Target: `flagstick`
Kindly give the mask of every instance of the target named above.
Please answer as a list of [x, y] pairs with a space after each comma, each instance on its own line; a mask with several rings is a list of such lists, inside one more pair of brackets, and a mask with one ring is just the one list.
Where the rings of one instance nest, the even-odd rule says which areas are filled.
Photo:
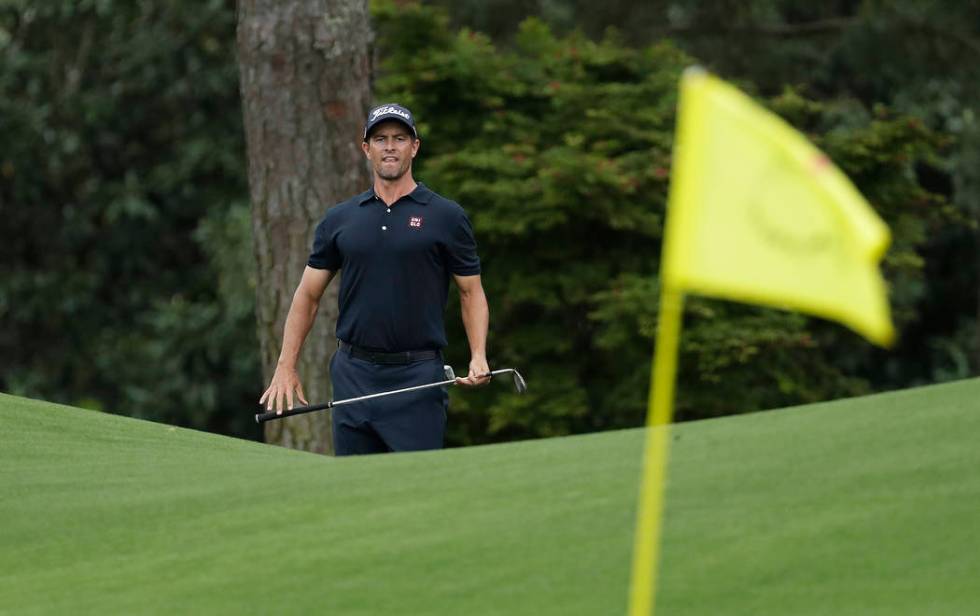
[[664, 502], [665, 482], [668, 457], [669, 433], [673, 412], [673, 397], [683, 301], [683, 294], [673, 288], [662, 286], [660, 310], [651, 380], [642, 475], [638, 507], [628, 611], [629, 616], [649, 616], [654, 611]]

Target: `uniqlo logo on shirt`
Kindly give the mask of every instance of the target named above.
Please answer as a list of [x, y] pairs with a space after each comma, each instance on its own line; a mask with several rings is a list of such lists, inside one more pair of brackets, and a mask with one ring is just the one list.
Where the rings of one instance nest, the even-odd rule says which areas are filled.
[[423, 220], [422, 217], [412, 216], [409, 221], [409, 226], [413, 228], [421, 228]]

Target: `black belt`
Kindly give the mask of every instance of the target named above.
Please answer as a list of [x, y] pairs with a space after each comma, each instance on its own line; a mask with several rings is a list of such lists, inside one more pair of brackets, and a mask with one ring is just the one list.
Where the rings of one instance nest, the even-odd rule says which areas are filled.
[[421, 350], [397, 352], [380, 352], [372, 351], [352, 345], [343, 341], [338, 341], [338, 345], [341, 350], [346, 352], [352, 357], [378, 364], [387, 364], [394, 365], [407, 364], [419, 361], [435, 359], [441, 356], [440, 350]]

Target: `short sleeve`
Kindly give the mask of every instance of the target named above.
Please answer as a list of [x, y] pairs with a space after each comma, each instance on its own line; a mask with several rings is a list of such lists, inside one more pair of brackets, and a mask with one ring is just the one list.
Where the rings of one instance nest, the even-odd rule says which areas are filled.
[[452, 273], [458, 275], [476, 275], [481, 273], [480, 261], [477, 252], [477, 246], [471, 224], [464, 211], [460, 208], [450, 241], [447, 247], [449, 268]]
[[337, 231], [336, 218], [328, 214], [318, 225], [315, 232], [312, 250], [308, 260], [308, 266], [312, 268], [337, 271], [341, 268], [342, 258], [337, 245]]

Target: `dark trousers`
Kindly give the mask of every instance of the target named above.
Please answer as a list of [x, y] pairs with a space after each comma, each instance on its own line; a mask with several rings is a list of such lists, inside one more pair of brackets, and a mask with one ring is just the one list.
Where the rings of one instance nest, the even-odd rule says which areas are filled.
[[[393, 395], [337, 407], [331, 410], [335, 452], [337, 456], [437, 449], [442, 448], [446, 425], [448, 402], [448, 394], [445, 387], [440, 387]], [[339, 400], [445, 380], [442, 357], [403, 364], [378, 364], [352, 356], [345, 349], [338, 349], [330, 361], [330, 375], [333, 387], [333, 400]]]

